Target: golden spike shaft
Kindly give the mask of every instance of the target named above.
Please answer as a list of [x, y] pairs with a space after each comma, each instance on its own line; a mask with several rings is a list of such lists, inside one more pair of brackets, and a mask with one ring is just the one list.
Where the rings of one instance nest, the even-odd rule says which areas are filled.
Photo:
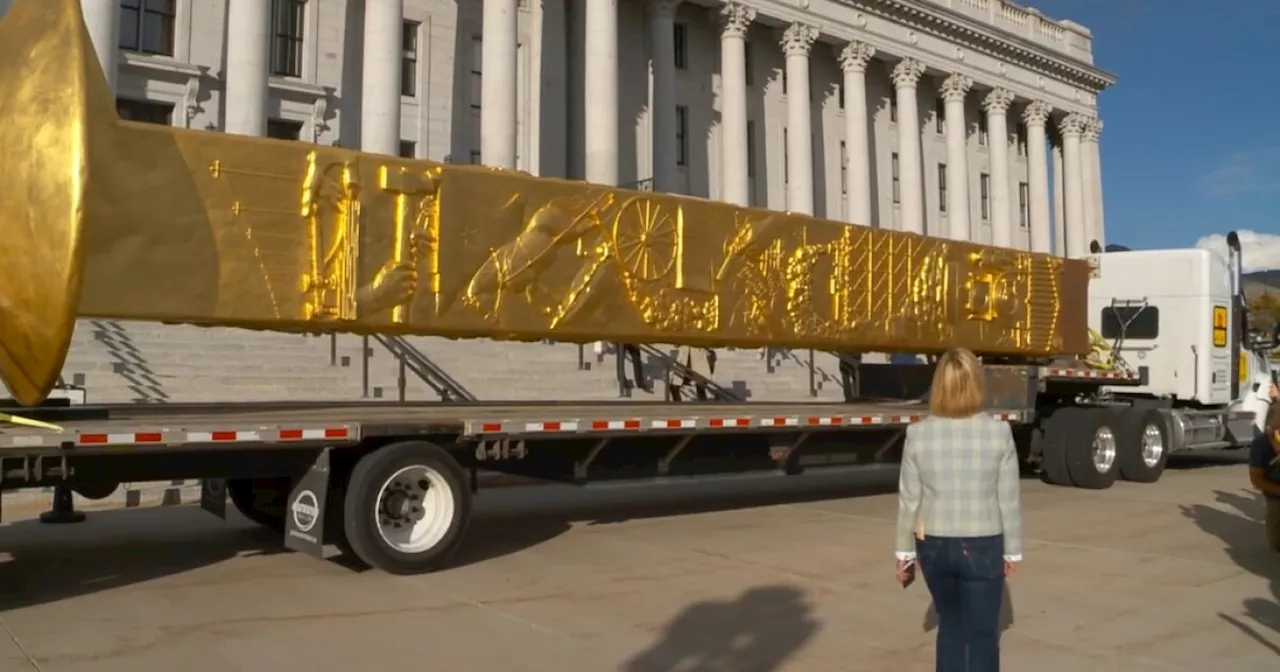
[[1089, 351], [1085, 309], [1088, 263], [688, 198], [632, 191], [510, 172], [373, 155], [339, 148], [130, 123], [118, 120], [80, 15], [79, 0], [16, 0], [0, 28], [0, 145], [12, 158], [0, 164], [0, 231], [7, 249], [0, 261], [0, 376], [21, 403], [36, 404], [53, 389], [78, 316], [310, 332], [393, 333], [524, 340], [651, 342], [708, 346], [811, 348], [836, 351], [935, 351], [961, 345], [986, 354], [1030, 357]]

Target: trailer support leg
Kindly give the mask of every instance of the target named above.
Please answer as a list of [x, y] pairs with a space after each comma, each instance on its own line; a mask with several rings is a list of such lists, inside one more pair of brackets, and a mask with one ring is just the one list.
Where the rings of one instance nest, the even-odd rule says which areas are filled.
[[574, 482], [580, 485], [586, 483], [588, 479], [589, 469], [592, 464], [611, 439], [607, 437], [601, 439], [593, 446], [585, 457], [574, 464]]
[[805, 432], [797, 435], [790, 435], [782, 434], [770, 436], [770, 456], [777, 466], [779, 473], [786, 475], [798, 475], [803, 472], [803, 468], [798, 459], [800, 449], [810, 437], [811, 433]]
[[657, 467], [658, 475], [663, 476], [669, 475], [671, 465], [676, 458], [687, 447], [694, 437], [692, 433], [679, 439], [675, 446], [672, 447], [665, 456], [658, 461]]
[[40, 515], [40, 521], [45, 524], [70, 524], [83, 522], [87, 519], [84, 513], [76, 510], [74, 504], [73, 493], [70, 487], [66, 485], [59, 485], [54, 488], [53, 498], [50, 509]]

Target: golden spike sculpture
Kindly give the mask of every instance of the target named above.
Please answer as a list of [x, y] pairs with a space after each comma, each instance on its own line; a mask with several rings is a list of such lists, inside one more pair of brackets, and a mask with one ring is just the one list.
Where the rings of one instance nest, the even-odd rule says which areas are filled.
[[16, 0], [0, 26], [0, 147], [9, 158], [0, 163], [0, 378], [23, 404], [40, 403], [56, 383], [78, 316], [304, 332], [396, 333], [513, 340], [612, 341], [747, 347], [773, 346], [841, 351], [938, 351], [957, 344], [985, 354], [1026, 357], [1089, 352], [1085, 304], [1087, 263], [822, 220], [812, 217], [467, 166], [401, 159], [330, 147], [119, 121], [81, 16], [79, 0]]

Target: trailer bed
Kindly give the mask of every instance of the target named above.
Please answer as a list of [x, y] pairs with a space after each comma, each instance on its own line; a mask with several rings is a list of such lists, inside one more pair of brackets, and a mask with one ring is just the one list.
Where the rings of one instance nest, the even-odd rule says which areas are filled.
[[[354, 442], [366, 437], [446, 434], [477, 439], [542, 437], [587, 434], [625, 434], [645, 432], [780, 430], [804, 428], [827, 430], [845, 427], [902, 426], [918, 421], [928, 413], [922, 403], [837, 403], [815, 402], [773, 403], [610, 402], [594, 403], [291, 403], [87, 406], [56, 409], [33, 409], [22, 416], [56, 424], [57, 429], [10, 425], [0, 426], [0, 451], [30, 454], [73, 449], [80, 453], [103, 450], [230, 446], [251, 443], [281, 445]], [[993, 414], [1010, 421], [1020, 420], [1024, 411], [996, 409]]]

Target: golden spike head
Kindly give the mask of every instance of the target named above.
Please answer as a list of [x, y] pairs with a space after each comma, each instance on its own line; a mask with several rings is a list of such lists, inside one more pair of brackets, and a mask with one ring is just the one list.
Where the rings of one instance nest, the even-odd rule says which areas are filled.
[[0, 149], [9, 158], [0, 162], [0, 241], [4, 248], [5, 263], [0, 266], [0, 377], [19, 403], [35, 405], [45, 398], [57, 381], [69, 347], [81, 294], [84, 258], [84, 223], [94, 205], [89, 189], [98, 147], [108, 144], [116, 120], [111, 95], [84, 24], [79, 0], [15, 0], [0, 20], [0, 88]]

